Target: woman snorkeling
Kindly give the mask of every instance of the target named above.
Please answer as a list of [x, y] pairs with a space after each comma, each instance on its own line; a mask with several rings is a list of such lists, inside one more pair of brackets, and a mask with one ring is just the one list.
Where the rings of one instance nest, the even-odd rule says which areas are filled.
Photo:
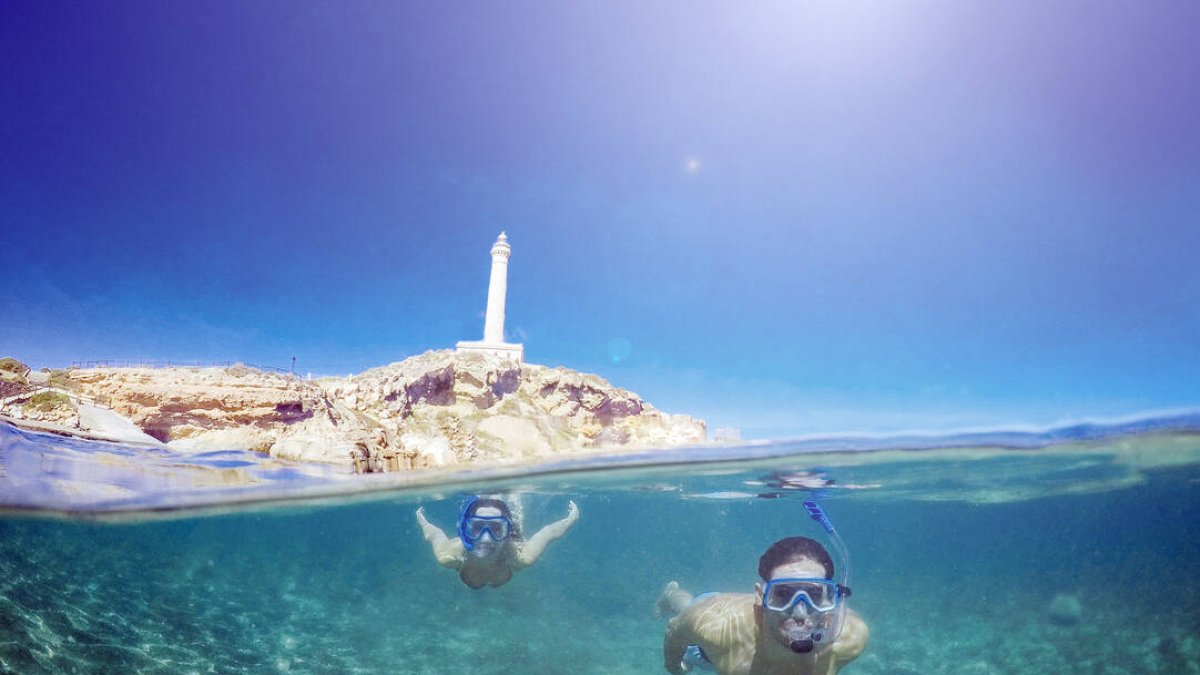
[[563, 536], [579, 518], [579, 509], [573, 501], [568, 502], [568, 516], [545, 527], [527, 539], [521, 534], [519, 511], [516, 519], [508, 502], [502, 499], [471, 496], [463, 506], [458, 522], [456, 538], [451, 538], [427, 520], [421, 507], [417, 510], [416, 515], [426, 540], [430, 543], [439, 564], [458, 570], [460, 579], [472, 589], [501, 586], [512, 578], [513, 573], [535, 563], [551, 542]]

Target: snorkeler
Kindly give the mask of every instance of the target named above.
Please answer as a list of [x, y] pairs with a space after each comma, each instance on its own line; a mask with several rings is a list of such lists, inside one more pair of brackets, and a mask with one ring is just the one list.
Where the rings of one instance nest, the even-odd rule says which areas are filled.
[[[693, 670], [712, 670], [725, 675], [770, 675], [775, 674], [832, 675], [863, 652], [868, 638], [868, 628], [859, 616], [845, 605], [850, 593], [848, 585], [848, 558], [838, 536], [830, 524], [827, 529], [841, 558], [837, 582], [833, 561], [821, 543], [805, 537], [790, 537], [775, 542], [759, 559], [759, 575], [763, 581], [755, 583], [755, 594], [709, 593], [694, 597], [673, 581], [668, 583], [658, 601], [659, 615], [672, 615], [664, 640], [663, 653], [665, 670], [677, 674]], [[826, 524], [827, 518], [814, 506]]]
[[536, 562], [551, 542], [563, 536], [579, 518], [579, 509], [573, 501], [568, 502], [568, 516], [545, 527], [527, 539], [522, 536], [519, 517], [515, 518], [509, 505], [505, 500], [472, 496], [464, 505], [457, 526], [458, 537], [452, 539], [427, 520], [421, 507], [417, 510], [416, 515], [426, 540], [430, 543], [439, 564], [458, 570], [460, 578], [467, 586], [477, 589], [487, 586], [498, 587], [509, 581], [514, 572], [529, 566]]

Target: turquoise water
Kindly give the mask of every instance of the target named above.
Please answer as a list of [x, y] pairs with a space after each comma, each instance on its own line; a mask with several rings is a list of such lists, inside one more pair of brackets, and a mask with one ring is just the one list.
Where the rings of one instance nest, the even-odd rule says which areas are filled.
[[[664, 621], [654, 618], [653, 604], [664, 583], [673, 578], [692, 591], [752, 591], [759, 554], [784, 535], [820, 536], [800, 505], [816, 489], [854, 556], [853, 605], [872, 630], [866, 653], [841, 672], [850, 674], [1119, 673], [1200, 673], [1200, 438], [1193, 420], [1027, 434], [936, 439], [820, 439], [803, 443], [706, 449], [690, 464], [687, 452], [643, 453], [621, 462], [558, 463], [552, 470], [467, 475], [447, 490], [422, 480], [359, 481], [270, 465], [241, 481], [311, 496], [315, 484], [323, 499], [161, 514], [172, 503], [160, 493], [140, 506], [159, 512], [143, 518], [135, 492], [101, 501], [86, 469], [89, 445], [70, 445], [75, 464], [52, 487], [36, 486], [38, 448], [53, 459], [65, 452], [63, 442], [34, 435], [0, 436], [0, 495], [13, 510], [0, 520], [0, 672], [558, 673], [660, 673]], [[569, 499], [581, 507], [581, 521], [538, 562], [501, 588], [472, 591], [434, 561], [412, 515], [422, 505], [433, 522], [450, 531], [464, 493], [522, 491], [526, 533], [565, 515]], [[1074, 622], [1054, 618], [1047, 608], [1058, 593], [1077, 599], [1083, 611]], [[160, 485], [140, 474], [134, 479], [106, 462], [105, 484]], [[86, 514], [60, 515], [74, 490]], [[193, 480], [184, 487], [191, 507], [200, 493]], [[211, 471], [239, 471], [247, 467], [218, 464]], [[232, 494], [212, 488], [218, 505]]]

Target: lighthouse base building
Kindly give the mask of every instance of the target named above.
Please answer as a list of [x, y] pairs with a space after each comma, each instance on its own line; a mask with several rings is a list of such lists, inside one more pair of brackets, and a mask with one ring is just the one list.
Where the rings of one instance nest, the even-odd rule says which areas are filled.
[[483, 353], [499, 357], [519, 363], [523, 363], [523, 344], [515, 343], [490, 343], [483, 341], [458, 341], [456, 345], [457, 352], [470, 352]]

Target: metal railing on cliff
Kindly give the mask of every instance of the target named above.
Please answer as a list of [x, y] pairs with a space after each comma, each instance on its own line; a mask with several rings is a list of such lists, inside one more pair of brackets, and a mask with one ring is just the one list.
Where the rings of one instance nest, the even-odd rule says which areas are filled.
[[294, 375], [293, 371], [287, 368], [233, 361], [207, 361], [164, 359], [92, 359], [75, 361], [70, 365], [71, 369], [110, 368], [157, 368], [180, 367], [197, 368], [242, 366], [257, 370], [288, 375]]

